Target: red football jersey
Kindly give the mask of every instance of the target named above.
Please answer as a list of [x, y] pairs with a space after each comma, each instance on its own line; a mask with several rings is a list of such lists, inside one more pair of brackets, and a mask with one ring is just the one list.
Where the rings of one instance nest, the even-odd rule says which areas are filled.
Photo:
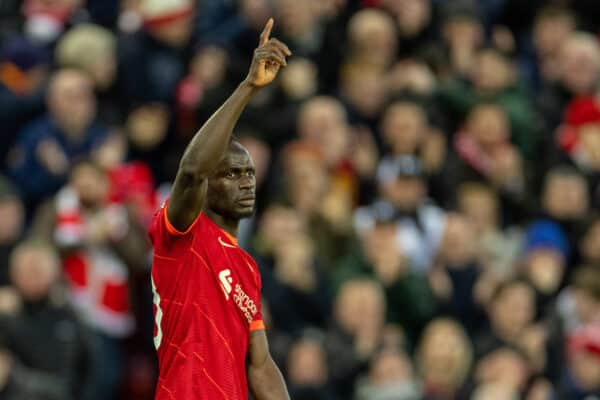
[[152, 280], [155, 323], [154, 332], [154, 343], [157, 350], [159, 363], [159, 377], [156, 390], [156, 400], [246, 400], [248, 396], [246, 372], [246, 358], [251, 330], [264, 329], [261, 312], [261, 279], [256, 263], [246, 252], [237, 246], [236, 240], [220, 228], [205, 214], [201, 213], [192, 225], [184, 232], [180, 232], [171, 225], [168, 219], [165, 205], [155, 214], [149, 231], [154, 248], [152, 272]]

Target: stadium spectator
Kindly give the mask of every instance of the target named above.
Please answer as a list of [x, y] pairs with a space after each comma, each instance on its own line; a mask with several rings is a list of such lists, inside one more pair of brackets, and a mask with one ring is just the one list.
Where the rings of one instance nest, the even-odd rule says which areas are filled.
[[152, 102], [158, 102], [167, 105], [171, 105], [175, 97], [175, 91], [177, 84], [184, 75], [187, 62], [186, 51], [192, 38], [193, 28], [194, 2], [190, 0], [144, 0], [139, 3], [139, 10], [143, 23], [143, 29], [139, 32], [126, 35], [120, 38], [118, 45], [118, 72], [120, 99], [126, 107]]
[[117, 76], [117, 39], [112, 32], [100, 26], [92, 24], [79, 24], [62, 36], [55, 49], [56, 64], [62, 68], [72, 68], [79, 69], [85, 72], [91, 77], [98, 100], [98, 116], [103, 122], [112, 125], [122, 122], [124, 117], [114, 98], [115, 83]]
[[584, 96], [593, 94], [600, 70], [600, 48], [595, 37], [587, 33], [574, 31], [561, 43], [558, 63], [559, 77], [556, 83], [548, 85], [538, 93], [537, 106], [545, 132], [552, 132], [559, 125], [563, 115], [563, 111], [569, 102], [576, 96]]
[[399, 34], [400, 52], [400, 56], [418, 55], [434, 45], [433, 40], [435, 34], [433, 31], [434, 24], [432, 24], [435, 11], [431, 0], [411, 0], [407, 1], [399, 0], [383, 0], [380, 6], [392, 14], [395, 20]]
[[339, 398], [348, 398], [353, 392], [353, 383], [358, 376], [366, 370], [370, 358], [375, 353], [383, 338], [386, 308], [383, 290], [377, 282], [366, 278], [354, 278], [347, 281], [340, 287], [334, 302], [332, 323], [326, 338], [325, 346], [327, 350], [331, 381]]
[[[420, 273], [425, 273], [431, 266], [441, 240], [444, 227], [444, 212], [427, 198], [427, 185], [425, 181], [421, 164], [415, 157], [410, 156], [384, 157], [378, 168], [377, 176], [380, 198], [367, 207], [358, 209], [355, 216], [355, 223], [358, 230], [373, 223], [372, 215], [383, 213], [387, 215], [397, 223], [399, 242], [413, 270]], [[369, 209], [374, 210], [370, 214]]]
[[[541, 194], [541, 214], [560, 225], [567, 238], [570, 250], [576, 251], [581, 235], [581, 231], [584, 220], [590, 209], [590, 201], [589, 188], [585, 179], [576, 169], [568, 166], [559, 166], [547, 172], [544, 181]], [[576, 258], [573, 253], [570, 261]]]
[[600, 337], [599, 325], [597, 323], [575, 329], [567, 338], [567, 367], [560, 383], [560, 395], [570, 399], [579, 400], [597, 394], [600, 389], [600, 358], [598, 353]]
[[[288, 231], [272, 243], [271, 257], [262, 259], [261, 267], [264, 296], [271, 305], [270, 309], [273, 316], [278, 322], [278, 327], [288, 332], [298, 334], [307, 326], [314, 326], [325, 327], [330, 310], [330, 294], [328, 278], [322, 262], [316, 257], [314, 243], [306, 230], [306, 224], [300, 221], [290, 223], [304, 227], [294, 231]], [[274, 210], [271, 213], [286, 213], [289, 218], [302, 219], [294, 209]], [[280, 216], [272, 214], [270, 224], [277, 223], [274, 219]], [[274, 229], [266, 225], [266, 229]]]
[[430, 399], [449, 399], [460, 398], [461, 394], [466, 389], [467, 381], [470, 375], [473, 362], [473, 350], [467, 334], [459, 323], [451, 319], [441, 318], [430, 322], [423, 333], [416, 355], [417, 366], [423, 383], [425, 398]]
[[124, 205], [109, 198], [109, 179], [104, 170], [89, 162], [82, 162], [73, 169], [69, 183], [58, 192], [54, 199], [46, 203], [40, 210], [32, 234], [56, 245], [61, 251], [62, 265], [72, 303], [82, 319], [93, 333], [96, 364], [100, 370], [95, 387], [98, 398], [113, 396], [119, 383], [124, 353], [123, 340], [132, 334], [135, 324], [130, 297], [130, 283], [134, 272], [145, 267], [148, 245], [138, 221]]
[[458, 214], [447, 214], [445, 222], [445, 228], [437, 256], [433, 266], [429, 273], [429, 281], [437, 299], [446, 314], [458, 320], [470, 331], [474, 331], [479, 328], [481, 318], [480, 313], [480, 307], [482, 300], [477, 298], [476, 286], [479, 282], [482, 272], [482, 268], [477, 261], [475, 246], [475, 233], [471, 224], [465, 216]]
[[349, 61], [353, 63], [370, 65], [380, 72], [384, 71], [388, 67], [392, 65], [396, 53], [397, 45], [397, 32], [392, 18], [386, 13], [380, 10], [374, 9], [364, 9], [353, 15], [348, 23], [347, 40], [349, 48], [347, 56]]
[[474, 230], [475, 236], [477, 259], [487, 276], [494, 279], [506, 279], [515, 273], [515, 263], [520, 255], [522, 242], [522, 233], [520, 227], [513, 225], [503, 229], [502, 213], [499, 196], [489, 185], [475, 182], [466, 182], [457, 187], [456, 194], [458, 211], [468, 219]]
[[432, 197], [443, 205], [448, 203], [447, 195], [450, 190], [448, 184], [444, 181], [442, 171], [444, 163], [447, 158], [447, 140], [441, 131], [437, 129], [431, 124], [426, 110], [419, 102], [408, 100], [399, 100], [391, 103], [384, 109], [379, 129], [382, 143], [387, 152], [394, 156], [414, 156], [419, 158], [429, 182], [429, 187]]
[[367, 375], [357, 382], [357, 386], [355, 400], [382, 400], [386, 399], [409, 400], [417, 400], [422, 398], [422, 392], [421, 385], [416, 375], [410, 359], [407, 354], [398, 349], [390, 348], [384, 348], [374, 356]]
[[501, 386], [503, 391], [510, 393], [514, 396], [521, 397], [525, 394], [531, 373], [528, 362], [524, 354], [512, 347], [508, 346], [501, 346], [491, 350], [481, 358], [474, 368], [474, 380], [481, 391], [481, 386], [493, 385], [497, 385]]
[[29, 379], [39, 378], [38, 382], [28, 384], [38, 386], [39, 393], [55, 393], [58, 399], [93, 399], [92, 383], [94, 370], [90, 337], [62, 295], [59, 285], [60, 261], [54, 249], [41, 243], [25, 242], [16, 247], [11, 256], [10, 274], [12, 286], [2, 286], [3, 296], [7, 296], [6, 291], [15, 290], [15, 300], [11, 302], [3, 301], [0, 319], [0, 334], [6, 339], [6, 345], [17, 362], [21, 364], [24, 373], [30, 374]]
[[443, 61], [446, 65], [439, 65], [440, 73], [443, 77], [459, 77], [467, 75], [474, 61], [476, 51], [482, 46], [484, 39], [483, 25], [481, 19], [474, 6], [467, 1], [446, 3], [442, 11], [441, 29], [444, 48], [444, 53]]
[[31, 123], [20, 133], [11, 158], [10, 175], [22, 191], [24, 200], [30, 209], [46, 198], [54, 194], [66, 182], [69, 171], [77, 160], [90, 155], [91, 151], [102, 142], [106, 135], [106, 131], [102, 124], [96, 120], [96, 102], [91, 82], [87, 75], [73, 69], [63, 69], [54, 73], [48, 90], [47, 99], [48, 113]]
[[451, 182], [450, 186], [455, 187], [461, 183], [468, 181], [478, 181], [488, 184], [494, 188], [500, 196], [502, 203], [502, 213], [508, 223], [521, 223], [524, 219], [528, 218], [533, 206], [528, 184], [527, 163], [518, 147], [511, 140], [510, 125], [505, 111], [499, 104], [483, 102], [476, 105], [469, 112], [463, 125], [453, 137], [453, 155], [448, 161], [449, 168], [445, 168], [445, 179]]
[[308, 331], [301, 338], [291, 345], [287, 361], [287, 373], [289, 377], [289, 384], [290, 396], [295, 399], [302, 400], [336, 400], [335, 392], [329, 387], [329, 374], [327, 362], [327, 355], [323, 345], [323, 338], [319, 337], [319, 332], [313, 332]]
[[359, 233], [361, 246], [339, 262], [335, 270], [335, 280], [334, 284], [336, 288], [345, 281], [354, 277], [367, 276], [377, 280], [381, 283], [384, 288], [387, 305], [386, 322], [390, 324], [397, 324], [401, 326], [409, 346], [414, 346], [421, 332], [428, 320], [432, 318], [437, 310], [437, 304], [426, 277], [411, 270], [410, 265], [410, 260], [403, 254], [403, 250], [398, 242], [398, 234], [395, 222], [384, 215], [373, 215], [374, 222], [372, 226], [366, 227]]
[[530, 77], [531, 85], [534, 89], [538, 89], [544, 86], [557, 82], [560, 76], [560, 49], [563, 42], [576, 29], [576, 17], [572, 11], [567, 8], [563, 8], [549, 5], [538, 12], [534, 20], [531, 40], [533, 45], [522, 58], [521, 65], [526, 76]]
[[478, 336], [475, 340], [476, 351], [478, 355], [483, 355], [488, 353], [503, 346], [509, 346], [518, 347], [520, 344], [521, 336], [525, 331], [534, 321], [536, 314], [535, 293], [533, 289], [527, 282], [517, 279], [503, 282], [496, 287], [486, 306], [489, 324], [491, 329]]
[[539, 220], [530, 226], [525, 235], [525, 240], [522, 273], [535, 290], [537, 308], [538, 312], [545, 312], [560, 289], [567, 274], [566, 265], [569, 255], [569, 244], [559, 225], [548, 220]]

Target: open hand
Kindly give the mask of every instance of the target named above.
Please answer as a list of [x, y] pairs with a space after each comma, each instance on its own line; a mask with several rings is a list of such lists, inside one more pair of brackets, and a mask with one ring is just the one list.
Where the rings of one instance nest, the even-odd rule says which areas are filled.
[[263, 31], [260, 36], [259, 45], [255, 51], [246, 82], [255, 87], [259, 88], [267, 85], [274, 80], [280, 68], [287, 65], [286, 61], [286, 57], [292, 54], [288, 47], [278, 39], [270, 38], [271, 31], [273, 26], [273, 19], [271, 18], [267, 23]]

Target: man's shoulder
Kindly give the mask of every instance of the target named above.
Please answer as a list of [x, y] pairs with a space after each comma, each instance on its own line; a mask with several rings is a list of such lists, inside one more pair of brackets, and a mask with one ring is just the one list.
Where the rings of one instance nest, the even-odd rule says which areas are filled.
[[185, 231], [181, 231], [174, 227], [169, 220], [167, 211], [168, 205], [168, 198], [162, 204], [154, 213], [148, 231], [150, 237], [154, 245], [157, 246], [157, 239], [161, 237], [166, 239], [170, 242], [181, 242], [183, 238], [187, 241], [199, 234], [201, 234], [203, 238], [208, 238], [215, 235], [208, 226], [210, 223], [207, 217], [201, 212], [190, 226]]

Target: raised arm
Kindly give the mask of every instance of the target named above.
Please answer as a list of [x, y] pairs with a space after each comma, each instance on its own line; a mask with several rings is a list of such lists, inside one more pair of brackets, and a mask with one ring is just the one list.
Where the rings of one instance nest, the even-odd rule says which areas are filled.
[[282, 375], [272, 358], [269, 351], [267, 338], [264, 330], [259, 330], [251, 332], [249, 351], [248, 379], [252, 393], [257, 400], [289, 400], [290, 398]]
[[292, 54], [286, 45], [276, 39], [271, 39], [270, 35], [274, 22], [270, 18], [260, 36], [259, 45], [254, 53], [249, 72], [246, 78], [226, 101], [206, 122], [195, 135], [184, 152], [174, 184], [167, 211], [169, 220], [174, 227], [181, 231], [185, 231], [193, 222], [202, 209], [205, 200], [207, 187], [207, 179], [221, 160], [229, 144], [233, 129], [246, 105], [257, 90], [273, 81], [281, 67], [286, 65], [285, 57]]

